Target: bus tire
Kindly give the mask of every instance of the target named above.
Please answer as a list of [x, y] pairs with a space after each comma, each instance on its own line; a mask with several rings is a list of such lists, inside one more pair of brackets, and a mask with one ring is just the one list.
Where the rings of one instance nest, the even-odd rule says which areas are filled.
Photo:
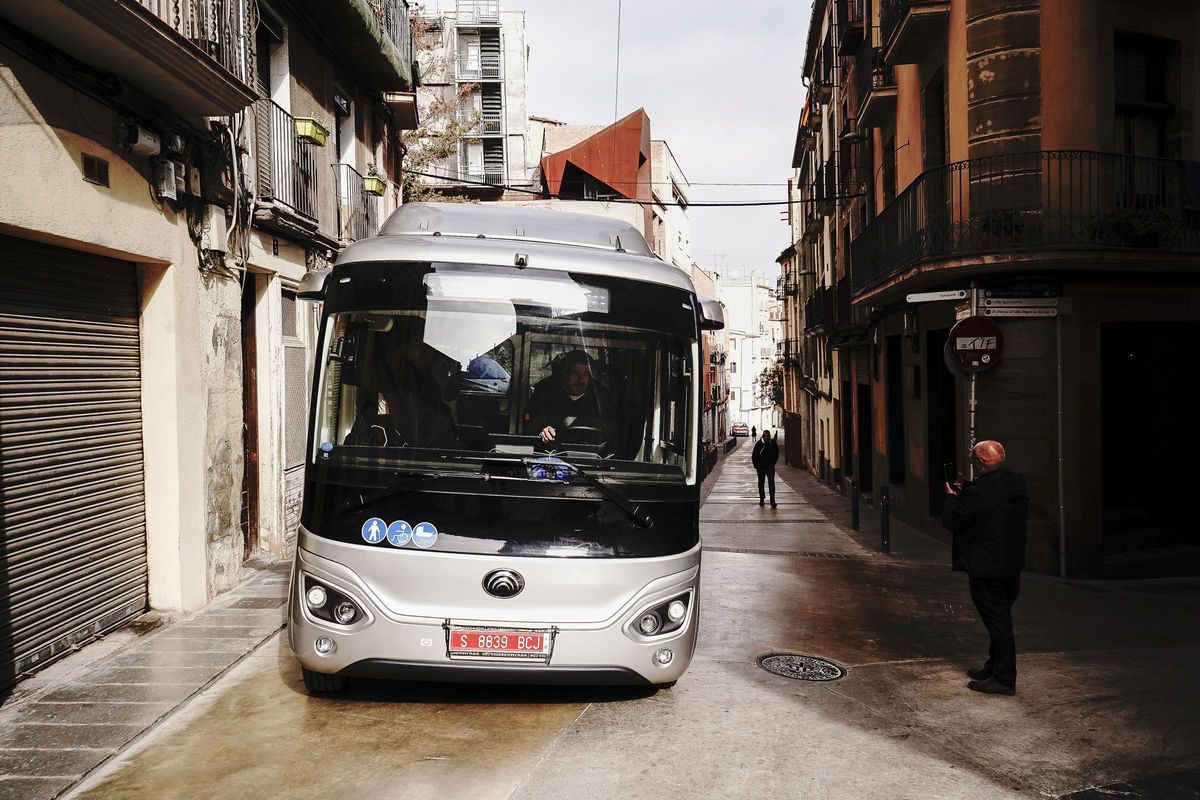
[[346, 679], [342, 676], [315, 672], [302, 667], [304, 685], [308, 692], [314, 694], [333, 693], [345, 691], [346, 686]]
[[662, 683], [657, 685], [657, 689], [668, 689], [672, 688], [676, 685], [677, 681], [669, 681], [671, 682]]

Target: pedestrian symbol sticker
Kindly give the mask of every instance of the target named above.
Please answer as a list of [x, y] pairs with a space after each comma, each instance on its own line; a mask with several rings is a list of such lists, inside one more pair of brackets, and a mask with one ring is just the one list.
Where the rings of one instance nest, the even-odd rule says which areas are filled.
[[391, 523], [388, 527], [386, 533], [387, 538], [390, 544], [396, 547], [401, 547], [409, 542], [413, 532], [411, 526], [405, 521], [399, 520]]
[[362, 537], [367, 543], [376, 544], [380, 542], [385, 538], [388, 528], [387, 524], [381, 519], [377, 518], [370, 518], [362, 525]]
[[426, 522], [422, 522], [413, 528], [411, 534], [413, 543], [421, 548], [430, 548], [435, 544], [438, 537], [438, 530], [432, 523]]

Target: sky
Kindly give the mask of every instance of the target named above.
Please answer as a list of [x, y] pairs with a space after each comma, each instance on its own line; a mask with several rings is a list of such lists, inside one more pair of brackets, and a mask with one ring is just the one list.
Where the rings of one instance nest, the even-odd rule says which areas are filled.
[[[650, 117], [652, 138], [666, 140], [691, 186], [690, 201], [784, 201], [804, 89], [799, 79], [812, 0], [501, 0], [501, 9], [526, 11], [530, 113], [576, 124], [608, 124], [642, 107]], [[769, 276], [778, 275], [777, 256], [790, 242], [782, 205], [743, 209], [691, 207], [693, 261], [707, 269], [715, 268], [726, 278], [744, 277], [754, 270]], [[618, 3], [621, 11], [619, 78], [616, 82]], [[770, 186], [706, 186], [702, 183], [766, 183]]]

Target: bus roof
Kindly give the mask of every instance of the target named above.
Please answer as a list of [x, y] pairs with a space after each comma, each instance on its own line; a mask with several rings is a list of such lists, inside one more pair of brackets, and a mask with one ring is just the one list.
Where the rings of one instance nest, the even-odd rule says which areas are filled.
[[431, 235], [497, 238], [589, 247], [650, 257], [655, 257], [641, 233], [627, 222], [602, 216], [507, 206], [496, 204], [437, 203], [409, 203], [401, 206], [383, 226], [380, 235]]
[[384, 225], [379, 235], [351, 243], [338, 257], [337, 264], [387, 260], [449, 262], [554, 269], [638, 280], [671, 286], [695, 293], [689, 274], [654, 257], [641, 234], [629, 224], [606, 217], [538, 209], [507, 208], [489, 204], [413, 203], [402, 205]]

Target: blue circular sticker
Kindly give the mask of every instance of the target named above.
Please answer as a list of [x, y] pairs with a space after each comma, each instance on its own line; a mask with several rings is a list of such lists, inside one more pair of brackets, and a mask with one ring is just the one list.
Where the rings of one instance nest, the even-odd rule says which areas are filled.
[[432, 523], [426, 522], [422, 522], [412, 528], [411, 534], [413, 543], [420, 548], [430, 548], [435, 544], [438, 537], [438, 530]]
[[388, 527], [386, 533], [387, 538], [390, 544], [396, 547], [400, 547], [408, 543], [412, 535], [412, 527], [405, 521], [399, 520], [391, 523]]
[[362, 537], [367, 543], [376, 544], [384, 540], [387, 533], [388, 526], [382, 519], [376, 518], [370, 518], [362, 525]]

